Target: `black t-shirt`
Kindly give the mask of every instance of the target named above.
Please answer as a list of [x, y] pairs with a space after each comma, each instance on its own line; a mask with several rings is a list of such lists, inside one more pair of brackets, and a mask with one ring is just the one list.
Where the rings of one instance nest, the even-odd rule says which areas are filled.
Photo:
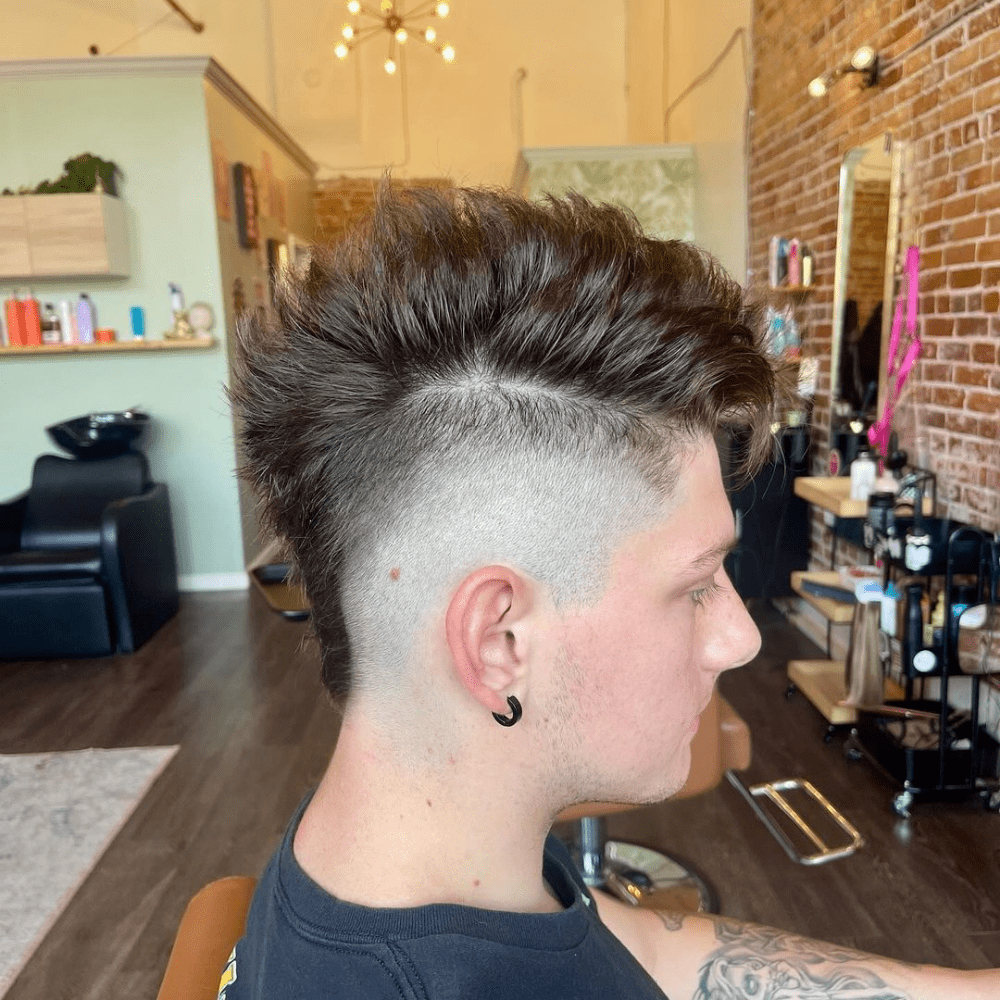
[[313, 882], [293, 858], [292, 842], [305, 801], [294, 815], [280, 847], [267, 866], [252, 901], [244, 937], [236, 947], [221, 981], [219, 1000], [404, 1000], [491, 1000], [625, 997], [665, 999], [661, 990], [599, 918], [592, 899], [563, 844], [551, 834], [545, 846], [543, 876], [565, 908], [556, 914], [517, 914], [442, 903], [406, 909], [371, 908], [338, 900]]

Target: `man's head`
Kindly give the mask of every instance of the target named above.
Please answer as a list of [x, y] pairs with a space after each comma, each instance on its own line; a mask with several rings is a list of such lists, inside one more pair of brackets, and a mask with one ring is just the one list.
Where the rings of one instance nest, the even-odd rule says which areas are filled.
[[442, 616], [450, 597], [483, 566], [508, 567], [547, 591], [564, 610], [597, 602], [608, 584], [612, 555], [624, 539], [661, 521], [681, 471], [725, 419], [743, 417], [753, 426], [753, 454], [766, 446], [774, 377], [758, 346], [758, 315], [711, 258], [683, 242], [647, 240], [627, 213], [575, 197], [538, 206], [503, 193], [471, 190], [394, 194], [384, 185], [372, 218], [342, 245], [316, 252], [307, 275], [280, 293], [276, 329], [244, 328], [244, 353], [232, 393], [241, 421], [247, 473], [263, 499], [268, 524], [289, 541], [311, 602], [328, 687], [337, 695], [364, 690], [390, 700], [420, 684], [410, 673], [414, 642]]

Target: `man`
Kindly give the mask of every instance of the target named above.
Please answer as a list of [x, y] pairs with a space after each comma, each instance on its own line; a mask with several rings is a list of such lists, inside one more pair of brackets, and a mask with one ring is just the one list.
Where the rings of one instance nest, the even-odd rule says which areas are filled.
[[262, 879], [221, 995], [242, 998], [676, 997], [986, 997], [1000, 982], [995, 976], [912, 967], [710, 917], [662, 917], [588, 892], [549, 828], [563, 807], [587, 801], [653, 802], [679, 790], [689, 770], [691, 740], [718, 674], [754, 657], [760, 637], [721, 567], [735, 532], [712, 437], [724, 420], [749, 422], [753, 456], [766, 449], [776, 380], [758, 345], [758, 315], [710, 258], [683, 243], [646, 240], [626, 213], [573, 198], [542, 207], [502, 194], [472, 190], [395, 196], [384, 186], [370, 223], [339, 248], [317, 254], [303, 280], [283, 291], [275, 330], [249, 329], [232, 397], [242, 421], [247, 473], [261, 494], [269, 524], [290, 543], [310, 598], [327, 687], [343, 704], [343, 723], [334, 755], [319, 788], [300, 809]]

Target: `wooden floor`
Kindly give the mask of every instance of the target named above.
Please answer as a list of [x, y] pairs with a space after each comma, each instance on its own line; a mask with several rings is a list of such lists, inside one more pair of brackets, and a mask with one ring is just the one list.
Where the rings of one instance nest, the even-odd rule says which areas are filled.
[[[335, 740], [339, 720], [319, 687], [317, 652], [305, 641], [306, 627], [271, 613], [257, 592], [185, 596], [179, 615], [136, 655], [91, 661], [0, 664], [0, 753], [103, 747], [180, 744], [177, 754], [77, 894], [11, 989], [6, 1000], [154, 1000], [177, 922], [188, 899], [201, 885], [222, 874], [259, 874], [302, 794], [318, 780]], [[612, 817], [610, 833], [652, 846], [665, 846], [692, 861], [715, 883], [725, 914], [904, 959], [972, 968], [1000, 965], [1000, 819], [973, 799], [957, 804], [921, 803], [908, 821], [895, 816], [889, 805], [897, 788], [868, 764], [845, 759], [843, 732], [824, 744], [825, 722], [801, 696], [785, 699], [785, 662], [821, 654], [771, 608], [754, 609], [764, 636], [764, 650], [753, 664], [722, 677], [722, 692], [751, 726], [755, 751], [748, 782], [808, 776], [861, 831], [867, 842], [857, 855], [815, 868], [792, 863], [735, 790], [726, 783], [703, 796]]]

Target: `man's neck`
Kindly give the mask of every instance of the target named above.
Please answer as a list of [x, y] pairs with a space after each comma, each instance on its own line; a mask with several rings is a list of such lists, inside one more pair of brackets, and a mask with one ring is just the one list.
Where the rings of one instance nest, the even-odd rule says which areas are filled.
[[552, 912], [562, 908], [545, 884], [541, 873], [544, 842], [551, 821], [513, 777], [517, 769], [510, 766], [487, 773], [465, 754], [450, 755], [446, 768], [421, 766], [418, 753], [402, 759], [362, 718], [346, 716], [331, 763], [301, 820], [294, 841], [294, 854], [305, 872], [325, 890], [346, 901], [374, 907], [411, 907], [442, 902], [517, 912]]

